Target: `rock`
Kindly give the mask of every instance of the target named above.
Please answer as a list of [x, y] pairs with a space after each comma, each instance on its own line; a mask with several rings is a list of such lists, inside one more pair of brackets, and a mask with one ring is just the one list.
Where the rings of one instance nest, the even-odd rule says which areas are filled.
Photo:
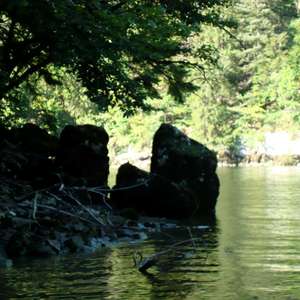
[[5, 258], [4, 258], [0, 256], [0, 268], [8, 268], [12, 266], [13, 265], [13, 261], [9, 259]]
[[3, 246], [1, 244], [0, 247], [0, 268], [4, 268], [11, 267], [13, 264], [12, 260], [8, 258]]
[[195, 201], [191, 198], [189, 194], [178, 185], [167, 179], [161, 176], [147, 173], [147, 172], [139, 169], [129, 163], [126, 163], [119, 168], [117, 176], [116, 184], [111, 194], [110, 200], [113, 207], [120, 210], [131, 208], [135, 209], [140, 214], [157, 217], [180, 218], [186, 218], [193, 214], [193, 213], [197, 208]]
[[117, 232], [118, 239], [119, 238], [127, 237], [135, 239], [139, 238], [138, 232], [128, 229], [124, 228], [126, 229], [119, 229]]
[[21, 171], [24, 167], [27, 164], [28, 160], [24, 154], [22, 154], [20, 149], [16, 146], [5, 139], [5, 140], [2, 141], [0, 148], [0, 174], [5, 176], [9, 178], [13, 177], [14, 178], [19, 175]]
[[64, 174], [64, 181], [68, 184], [72, 185], [101, 186], [107, 186], [107, 182], [109, 171], [109, 162], [107, 145], [109, 138], [104, 128], [91, 125], [85, 125], [73, 126], [69, 125], [65, 127], [60, 136], [58, 149], [56, 159], [56, 163], [61, 167]]
[[11, 175], [15, 178], [30, 181], [31, 185], [38, 189], [44, 187], [52, 185], [58, 181], [54, 164], [54, 156], [56, 152], [57, 142], [57, 138], [51, 135], [45, 130], [40, 128], [34, 124], [26, 124], [20, 128], [14, 128], [6, 132], [5, 138], [1, 143], [1, 163], [0, 173], [7, 175]]
[[65, 246], [69, 248], [70, 250], [70, 252], [74, 253], [79, 251], [83, 248], [84, 244], [84, 242], [80, 235], [79, 237], [77, 234], [77, 236], [73, 236], [73, 237], [65, 241]]
[[38, 257], [45, 257], [52, 256], [59, 253], [52, 247], [52, 246], [46, 243], [46, 241], [38, 240], [34, 241], [32, 241], [32, 242], [28, 247], [27, 252], [26, 254], [31, 256]]
[[20, 230], [13, 234], [5, 245], [5, 250], [8, 256], [8, 257], [12, 258], [22, 256], [27, 254], [28, 244], [29, 246], [30, 240], [30, 235], [25, 234], [22, 230]]
[[192, 139], [191, 139], [175, 127], [169, 124], [162, 124], [155, 134], [153, 141], [151, 164], [151, 173], [159, 175], [180, 186], [194, 201], [197, 207], [197, 214], [204, 215], [208, 215], [214, 213], [216, 203], [219, 192], [219, 180], [216, 173], [217, 163], [216, 154], [203, 145]]
[[16, 145], [18, 145], [22, 151], [22, 152], [39, 154], [46, 156], [54, 156], [56, 152], [57, 144], [58, 141], [56, 137], [49, 134], [46, 130], [41, 128], [34, 124], [28, 123], [19, 128], [13, 128], [11, 131], [11, 137], [9, 141]]

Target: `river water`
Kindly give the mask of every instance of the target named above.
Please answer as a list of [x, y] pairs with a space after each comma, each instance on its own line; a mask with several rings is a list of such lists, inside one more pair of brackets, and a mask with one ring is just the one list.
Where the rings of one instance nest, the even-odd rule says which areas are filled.
[[[300, 300], [300, 168], [255, 168], [220, 168], [219, 173], [221, 180], [221, 193], [217, 207], [217, 217], [216, 224], [205, 229], [191, 226], [190, 233], [185, 226], [164, 232], [142, 243], [122, 245], [111, 249], [102, 250], [92, 255], [72, 256], [40, 260], [18, 261], [12, 269], [0, 270], [0, 299], [139, 299], [186, 299], [190, 300], [203, 299], [228, 299], [232, 300], [263, 299], [277, 299]], [[187, 244], [173, 251], [161, 256], [156, 266], [150, 269], [148, 275], [141, 274], [133, 266], [132, 255], [138, 250], [145, 256], [167, 249], [174, 243], [188, 238], [192, 233], [192, 237], [203, 238], [194, 245]]]

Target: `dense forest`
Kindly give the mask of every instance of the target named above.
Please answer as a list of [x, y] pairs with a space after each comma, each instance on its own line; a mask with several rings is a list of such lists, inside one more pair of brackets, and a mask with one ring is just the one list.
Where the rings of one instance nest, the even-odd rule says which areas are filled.
[[38, 124], [53, 133], [59, 133], [66, 124], [88, 124], [103, 125], [109, 133], [111, 150], [116, 154], [126, 151], [130, 147], [139, 151], [150, 148], [153, 134], [162, 122], [171, 122], [192, 137], [208, 145], [217, 151], [229, 150], [234, 152], [244, 145], [250, 147], [262, 139], [265, 132], [280, 130], [297, 133], [300, 121], [300, 39], [299, 0], [270, 0], [200, 1], [152, 1], [22, 1], [3, 1], [0, 7], [1, 14], [0, 35], [1, 40], [0, 55], [1, 72], [0, 85], [0, 123], [7, 127], [16, 126], [29, 122]]

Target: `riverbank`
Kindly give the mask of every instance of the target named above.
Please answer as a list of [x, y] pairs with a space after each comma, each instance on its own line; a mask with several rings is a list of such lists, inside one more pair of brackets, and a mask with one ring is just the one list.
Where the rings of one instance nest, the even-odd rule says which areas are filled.
[[79, 200], [88, 195], [91, 191], [81, 188], [57, 186], [40, 190], [34, 190], [29, 186], [21, 182], [11, 181], [1, 177], [0, 194], [0, 267], [11, 267], [15, 258], [26, 257], [47, 257], [55, 255], [65, 255], [75, 253], [82, 253], [87, 254], [95, 252], [98, 248], [111, 247], [123, 243], [138, 242], [147, 239], [150, 234], [169, 228], [174, 228], [178, 225], [176, 221], [163, 218], [151, 218], [147, 217], [129, 218], [120, 215], [111, 210], [108, 204], [102, 205], [94, 205], [84, 204]]
[[162, 124], [154, 135], [151, 156], [151, 167], [150, 172], [143, 171], [133, 165], [126, 163], [119, 167], [116, 177], [116, 184], [111, 188], [108, 184], [109, 167], [111, 166], [108, 148], [109, 137], [104, 128], [91, 125], [66, 126], [59, 137], [51, 135], [45, 130], [33, 124], [25, 124], [22, 128], [3, 129], [0, 138], [0, 251], [2, 266], [10, 266], [12, 259], [24, 256], [32, 256], [37, 257], [82, 252], [92, 252], [95, 248], [126, 240], [142, 239], [148, 235], [141, 228], [159, 229], [170, 221], [141, 221], [141, 216], [147, 216], [174, 219], [188, 219], [198, 216], [205, 216], [213, 219], [219, 190], [219, 181], [216, 173], [217, 161], [215, 154], [204, 145], [191, 139], [171, 124]]
[[[300, 166], [300, 155], [266, 155], [262, 153], [260, 154], [255, 153], [242, 156], [243, 155], [232, 155], [226, 154], [225, 156], [223, 151], [217, 154], [218, 162], [218, 167], [234, 167], [241, 166], [239, 167], [264, 166]], [[137, 151], [133, 149], [121, 153], [111, 157], [111, 167], [112, 173], [116, 173], [119, 166], [123, 164], [128, 162], [132, 164], [145, 171], [149, 171], [151, 162], [151, 152], [145, 150], [141, 151]]]

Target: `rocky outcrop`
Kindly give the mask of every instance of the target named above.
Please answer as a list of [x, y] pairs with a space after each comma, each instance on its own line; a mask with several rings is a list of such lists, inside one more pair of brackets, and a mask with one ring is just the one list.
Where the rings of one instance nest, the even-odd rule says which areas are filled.
[[48, 187], [58, 183], [63, 183], [67, 185], [94, 186], [107, 186], [107, 180], [109, 172], [109, 162], [107, 145], [108, 141], [108, 136], [104, 128], [91, 125], [87, 125], [73, 126], [69, 125], [64, 128], [59, 139], [51, 135], [45, 130], [40, 128], [34, 124], [26, 124], [22, 127], [9, 130], [4, 128], [0, 128], [0, 176], [7, 176], [16, 180], [22, 180], [27, 182], [36, 189]]
[[213, 215], [219, 191], [219, 180], [216, 173], [217, 163], [216, 155], [205, 146], [189, 138], [183, 133], [176, 128], [169, 124], [162, 124], [154, 135], [151, 162], [151, 171], [149, 174], [129, 164], [122, 165], [118, 172], [116, 185], [111, 196], [112, 204], [119, 208], [131, 207], [144, 214], [154, 216], [177, 218], [186, 218], [196, 214], [199, 215]]
[[162, 124], [154, 135], [151, 162], [151, 173], [157, 174], [163, 176], [179, 185], [192, 195], [198, 206], [198, 213], [206, 215], [213, 212], [216, 204], [217, 198], [219, 194], [219, 180], [216, 174], [217, 162], [216, 154], [200, 143], [190, 138], [175, 127], [169, 124]]
[[[115, 241], [123, 239], [144, 238], [137, 230], [135, 225], [130, 226], [124, 217], [116, 217], [107, 202], [106, 191], [107, 180], [109, 168], [109, 162], [107, 146], [108, 136], [103, 128], [90, 125], [66, 126], [58, 139], [50, 135], [44, 130], [33, 124], [26, 124], [22, 128], [9, 130], [0, 127], [0, 268], [10, 266], [13, 258], [25, 255], [44, 256], [83, 251], [91, 251], [100, 245], [108, 245]], [[128, 208], [136, 212], [137, 217], [142, 215], [175, 218], [187, 218], [199, 213], [208, 214], [213, 211], [218, 191], [218, 180], [215, 174], [216, 162], [215, 155], [205, 147], [191, 140], [171, 125], [162, 125], [155, 135], [153, 143], [152, 165], [150, 173], [141, 170], [128, 163], [119, 168], [116, 185], [111, 193], [111, 204], [120, 211]], [[150, 227], [156, 228], [158, 223]]]
[[58, 149], [56, 159], [56, 163], [60, 166], [63, 173], [63, 178], [65, 183], [72, 185], [101, 186], [106, 186], [109, 172], [109, 161], [107, 145], [109, 138], [104, 128], [91, 125], [83, 125], [75, 126], [67, 125], [61, 133], [58, 145]]

